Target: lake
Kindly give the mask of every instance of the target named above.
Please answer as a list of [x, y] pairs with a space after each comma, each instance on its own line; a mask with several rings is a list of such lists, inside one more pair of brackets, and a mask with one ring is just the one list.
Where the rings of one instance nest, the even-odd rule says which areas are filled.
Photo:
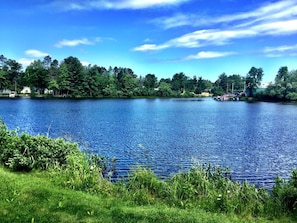
[[274, 181], [274, 177], [278, 175], [287, 179], [290, 175], [290, 170], [296, 168], [297, 162], [297, 146], [296, 142], [297, 130], [297, 106], [290, 104], [259, 102], [250, 103], [246, 102], [221, 102], [215, 101], [210, 98], [201, 99], [106, 99], [86, 100], [54, 99], [50, 100], [21, 98], [23, 99], [0, 99], [0, 115], [4, 120], [9, 129], [18, 129], [34, 135], [47, 134], [53, 138], [62, 137], [79, 143], [80, 147], [99, 155], [117, 158], [117, 169], [120, 175], [126, 175], [130, 168], [136, 165], [150, 165], [157, 174], [162, 177], [167, 177], [179, 171], [183, 171], [194, 165], [207, 163], [231, 168], [233, 179], [241, 181], [247, 179], [250, 183], [270, 188]]

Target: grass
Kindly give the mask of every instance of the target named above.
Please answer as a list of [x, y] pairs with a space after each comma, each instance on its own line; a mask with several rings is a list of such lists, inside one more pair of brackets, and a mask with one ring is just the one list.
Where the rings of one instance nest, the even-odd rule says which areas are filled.
[[154, 202], [153, 204], [141, 205], [137, 205], [133, 200], [126, 197], [122, 198], [112, 194], [91, 194], [87, 192], [77, 191], [60, 186], [48, 179], [49, 175], [38, 172], [24, 173], [20, 173], [12, 172], [2, 167], [0, 169], [0, 222], [4, 223], [13, 222], [32, 222], [104, 222], [208, 222], [220, 223], [231, 222], [293, 222], [290, 218], [272, 219], [245, 217], [241, 217], [233, 214], [213, 213], [197, 208], [186, 208], [173, 207], [160, 202]]

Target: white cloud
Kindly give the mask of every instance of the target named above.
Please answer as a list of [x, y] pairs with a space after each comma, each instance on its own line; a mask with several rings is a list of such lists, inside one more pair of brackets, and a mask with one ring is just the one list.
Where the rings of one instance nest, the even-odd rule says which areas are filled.
[[196, 27], [203, 25], [204, 29], [199, 29], [195, 31], [167, 41], [158, 45], [159, 44], [154, 43], [142, 45], [134, 48], [134, 50], [139, 51], [159, 50], [172, 47], [196, 48], [200, 47], [214, 45], [222, 45], [229, 44], [236, 39], [241, 39], [260, 36], [275, 36], [288, 35], [297, 33], [297, 0], [284, 0], [277, 2], [263, 5], [259, 8], [249, 12], [240, 13], [232, 15], [225, 15], [218, 17], [199, 17], [198, 15], [190, 14], [175, 14], [173, 17], [159, 18], [152, 21], [161, 25], [166, 29], [187, 25]]
[[183, 60], [191, 60], [204, 59], [213, 58], [224, 57], [229, 56], [235, 54], [234, 52], [223, 52], [207, 51], [202, 51], [194, 55], [190, 55], [182, 59]]
[[160, 7], [170, 5], [176, 5], [190, 0], [87, 0], [83, 1], [75, 0], [70, 0], [66, 2], [61, 0], [57, 0], [53, 2], [52, 1], [51, 6], [61, 8], [59, 9], [66, 10], [82, 10], [103, 9], [113, 9], [117, 10], [124, 9], [143, 9], [155, 7]]
[[297, 54], [297, 44], [295, 45], [285, 45], [274, 47], [265, 47], [263, 51], [264, 55], [268, 57], [280, 57], [285, 55], [288, 56], [296, 56]]
[[292, 19], [294, 20], [278, 21], [269, 23], [261, 24], [251, 27], [250, 30], [254, 30], [257, 35], [269, 35], [274, 36], [285, 35], [295, 33], [297, 32], [297, 19]]
[[153, 23], [158, 25], [164, 28], [164, 29], [168, 29], [183, 26], [196, 26], [197, 21], [201, 20], [201, 21], [203, 20], [196, 15], [194, 14], [188, 14], [190, 13], [185, 14], [181, 13], [177, 13], [172, 16], [168, 17], [164, 17], [156, 18], [150, 21], [150, 23]]
[[164, 49], [170, 47], [165, 44], [163, 45], [149, 44], [143, 44], [143, 45], [133, 48], [134, 51], [151, 51]]
[[109, 1], [105, 1], [106, 4], [105, 5], [106, 8], [117, 9], [141, 9], [154, 7], [159, 6], [172, 5], [187, 1], [188, 0], [140, 0], [125, 0], [117, 1], [111, 0]]
[[93, 42], [86, 38], [84, 38], [80, 39], [68, 40], [66, 39], [61, 41], [55, 44], [55, 47], [60, 48], [67, 46], [69, 47], [73, 47], [79, 45], [93, 45], [96, 40], [99, 41], [98, 37], [97, 39]]
[[22, 64], [23, 69], [24, 68], [30, 65], [34, 60], [33, 59], [21, 58], [17, 61], [21, 64]]
[[147, 38], [143, 40], [145, 41], [143, 42], [149, 42], [153, 41], [149, 38]]
[[255, 34], [255, 31], [249, 30], [219, 30], [213, 29], [215, 30], [200, 30], [190, 33], [184, 35], [177, 38], [172, 39], [164, 43], [159, 45], [155, 44], [145, 44], [134, 48], [134, 51], [147, 51], [160, 50], [172, 47], [196, 48], [205, 46], [214, 45], [224, 45], [228, 43], [233, 39], [244, 38], [256, 35]]
[[290, 45], [292, 46], [285, 45], [274, 47], [266, 47], [264, 50], [265, 53], [276, 52], [282, 52], [286, 51], [297, 50], [297, 44], [295, 45]]
[[38, 50], [32, 49], [28, 50], [26, 50], [25, 53], [26, 55], [31, 57], [38, 58], [48, 56], [49, 54]]
[[81, 61], [81, 64], [84, 66], [89, 66], [91, 64], [89, 62], [85, 61]]
[[283, 20], [289, 19], [295, 17], [297, 14], [297, 0], [284, 0], [282, 1], [276, 2], [268, 4], [265, 4], [258, 8], [253, 11], [239, 13], [228, 15], [223, 15], [219, 17], [209, 16], [201, 16], [200, 14], [178, 13], [168, 17], [157, 18], [150, 21], [160, 26], [166, 29], [182, 26], [191, 26], [195, 27], [208, 25], [208, 26], [225, 23], [223, 24], [234, 23], [235, 21], [237, 27], [244, 26], [250, 26], [255, 23], [268, 21]]

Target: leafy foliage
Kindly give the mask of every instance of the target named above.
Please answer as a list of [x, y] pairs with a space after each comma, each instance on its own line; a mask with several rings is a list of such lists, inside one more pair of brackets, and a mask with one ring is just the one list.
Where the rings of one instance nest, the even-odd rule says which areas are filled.
[[62, 139], [56, 139], [54, 140], [42, 135], [38, 136], [31, 136], [25, 133], [20, 134], [16, 131], [9, 131], [3, 121], [2, 119], [0, 122], [0, 139], [1, 143], [0, 148], [0, 162], [5, 166], [11, 169], [19, 171], [29, 171], [35, 169], [47, 170], [54, 165], [64, 166], [67, 162], [67, 157], [72, 154], [79, 154], [79, 149], [77, 144], [66, 142]]
[[297, 219], [297, 171], [292, 171], [291, 179], [287, 182], [277, 177], [275, 186], [270, 194], [266, 189], [258, 188], [246, 182], [241, 183], [232, 181], [229, 176], [229, 170], [218, 167], [207, 165], [201, 165], [191, 169], [186, 172], [177, 174], [165, 181], [160, 179], [150, 170], [142, 168], [138, 168], [132, 171], [128, 181], [124, 186], [120, 194], [126, 198], [130, 198], [135, 204], [140, 205], [154, 204], [160, 202], [162, 202], [172, 207], [177, 207], [186, 209], [201, 208], [208, 212], [217, 213], [224, 213], [242, 216], [263, 217], [280, 217], [286, 215], [290, 216], [294, 219]]
[[31, 88], [31, 97], [35, 97], [40, 94], [44, 94], [46, 89], [50, 90], [50, 93], [58, 97], [136, 97], [140, 96], [167, 97], [188, 97], [193, 96], [188, 92], [192, 92], [200, 93], [206, 89], [212, 89], [212, 82], [200, 78], [198, 83], [196, 77], [191, 78], [182, 73], [175, 73], [172, 78], [165, 81], [168, 86], [163, 85], [163, 80], [158, 81], [157, 77], [153, 74], [148, 74], [143, 78], [136, 75], [132, 69], [123, 67], [109, 67], [109, 69], [95, 65], [83, 66], [79, 59], [73, 56], [69, 56], [59, 63], [57, 60], [52, 60], [51, 56], [46, 56], [43, 61], [39, 60], [34, 61], [22, 72], [21, 65], [15, 61], [7, 59], [1, 54], [0, 79], [0, 91], [5, 90], [15, 90], [16, 87], [19, 93], [25, 85]]
[[297, 218], [297, 170], [293, 170], [291, 174], [291, 178], [287, 183], [285, 180], [281, 179], [278, 177], [276, 178], [276, 182], [273, 188], [272, 192], [273, 204], [276, 206], [275, 211], [278, 215], [285, 212], [293, 215]]
[[274, 84], [270, 84], [265, 91], [258, 94], [258, 98], [266, 100], [281, 101], [296, 101], [297, 99], [297, 70], [293, 70], [289, 72], [287, 67], [281, 67], [278, 72], [275, 78], [275, 82]]
[[259, 86], [262, 80], [263, 74], [263, 70], [262, 68], [258, 68], [252, 67], [248, 73], [246, 77], [247, 92], [247, 96], [251, 96], [250, 97], [254, 96], [256, 88]]

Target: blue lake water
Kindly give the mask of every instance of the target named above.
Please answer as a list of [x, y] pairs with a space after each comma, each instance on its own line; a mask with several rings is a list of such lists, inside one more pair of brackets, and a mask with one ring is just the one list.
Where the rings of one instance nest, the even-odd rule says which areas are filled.
[[297, 146], [296, 142], [297, 130], [297, 105], [261, 102], [254, 103], [240, 102], [218, 102], [211, 99], [111, 99], [83, 100], [48, 100], [24, 99], [0, 99], [0, 115], [10, 129], [18, 128], [31, 134], [48, 134], [52, 138], [61, 137], [78, 142], [81, 147], [99, 155], [117, 158], [117, 168], [120, 174], [126, 174], [130, 167], [140, 164], [150, 165], [158, 175], [165, 177], [186, 169], [196, 164], [208, 163], [230, 168], [234, 180], [247, 180], [252, 183], [270, 188], [276, 175], [286, 178], [290, 176], [290, 170], [297, 168]]

